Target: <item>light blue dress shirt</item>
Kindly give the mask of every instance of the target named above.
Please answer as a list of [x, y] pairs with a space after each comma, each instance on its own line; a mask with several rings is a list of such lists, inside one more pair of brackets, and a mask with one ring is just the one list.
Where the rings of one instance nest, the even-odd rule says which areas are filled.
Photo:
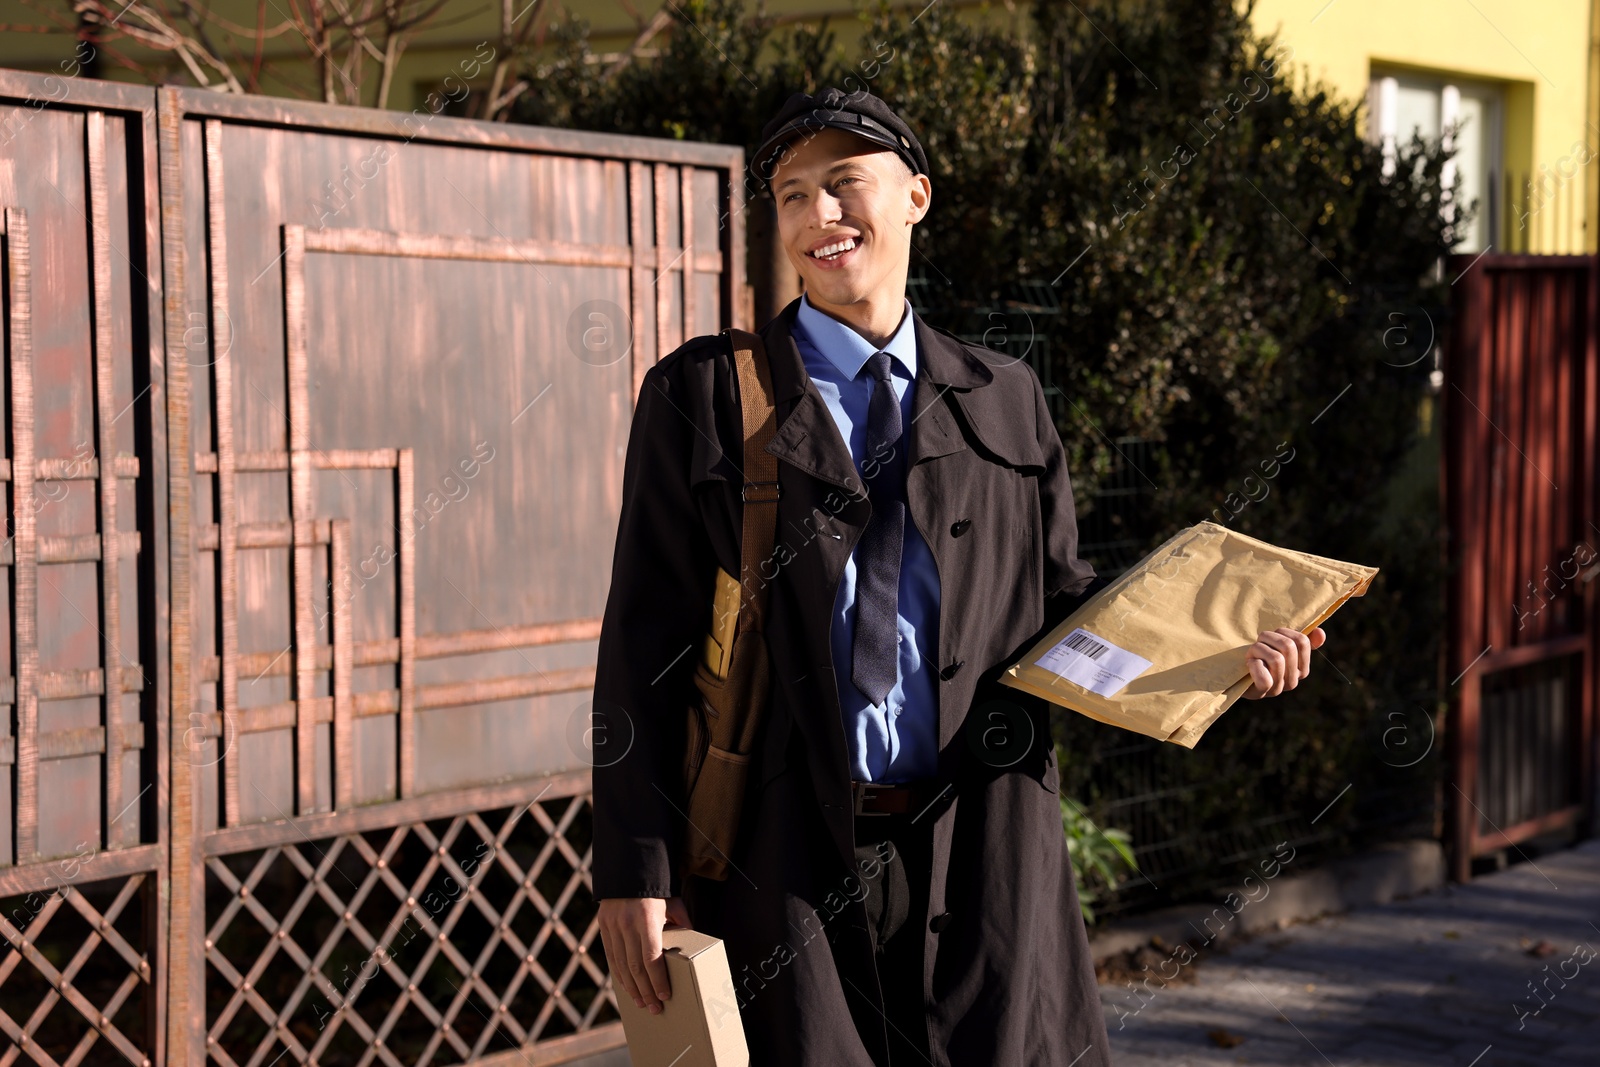
[[[897, 627], [900, 639], [897, 680], [881, 705], [873, 705], [852, 683], [857, 564], [854, 551], [847, 561], [834, 605], [830, 641], [852, 779], [863, 781], [897, 782], [933, 776], [937, 769], [938, 739], [937, 664], [940, 588], [936, 562], [907, 509], [899, 584]], [[860, 473], [866, 450], [865, 440], [869, 402], [875, 383], [865, 364], [879, 349], [850, 327], [816, 309], [802, 296], [793, 334], [806, 369], [834, 419]], [[900, 326], [883, 350], [891, 356], [891, 381], [901, 404], [903, 433], [896, 446], [904, 455], [911, 435], [917, 352], [913, 313], [908, 300]]]

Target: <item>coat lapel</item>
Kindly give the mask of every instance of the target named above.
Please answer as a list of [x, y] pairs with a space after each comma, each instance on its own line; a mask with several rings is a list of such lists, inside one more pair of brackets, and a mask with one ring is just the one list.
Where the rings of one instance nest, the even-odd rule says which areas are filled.
[[[777, 405], [782, 421], [766, 450], [780, 460], [855, 496], [860, 496], [864, 491], [848, 447], [840, 435], [832, 416], [806, 371], [791, 330], [799, 308], [799, 298], [792, 302], [762, 331], [767, 350]], [[793, 401], [793, 407], [784, 415], [785, 404]]]
[[[830, 484], [860, 495], [861, 483], [853, 461], [825, 403], [809, 378], [791, 331], [800, 305], [797, 297], [763, 330], [780, 413], [786, 401], [795, 401], [767, 449], [771, 454]], [[913, 313], [918, 355], [917, 386], [914, 393], [909, 445], [909, 466], [968, 448], [944, 395], [953, 389], [970, 390], [992, 382], [994, 372], [955, 339], [934, 329]]]
[[954, 389], [969, 390], [988, 384], [993, 378], [992, 371], [954, 339], [931, 328], [918, 316], [915, 320], [918, 355], [918, 370], [909, 447], [909, 468], [925, 461], [958, 452], [968, 447], [952, 414], [946, 394]]
[[779, 425], [766, 450], [780, 460], [779, 535], [801, 546], [784, 568], [799, 611], [799, 646], [788, 651], [797, 671], [814, 674], [816, 702], [796, 713], [795, 724], [807, 741], [812, 780], [841, 856], [848, 860], [852, 847], [848, 760], [839, 701], [833, 675], [825, 669], [831, 664], [830, 626], [837, 589], [848, 558], [870, 514], [863, 486], [846, 443], [806, 370], [791, 331], [800, 304], [797, 298], [761, 330], [768, 356]]

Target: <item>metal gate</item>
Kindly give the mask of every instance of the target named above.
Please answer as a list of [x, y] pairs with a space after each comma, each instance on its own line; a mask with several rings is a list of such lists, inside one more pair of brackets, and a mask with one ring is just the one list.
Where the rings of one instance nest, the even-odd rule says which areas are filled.
[[744, 323], [739, 150], [232, 96], [0, 73], [10, 535], [1, 564], [9, 571], [10, 735], [0, 745], [10, 786], [0, 824], [0, 927], [12, 947], [0, 961], [0, 1030], [35, 1061], [153, 1064], [561, 1062], [622, 1044], [589, 896], [588, 707], [632, 402], [645, 368], [686, 337]]
[[1473, 859], [1551, 831], [1582, 827], [1593, 819], [1600, 621], [1600, 520], [1595, 514], [1600, 386], [1596, 331], [1600, 326], [1600, 275], [1594, 257], [1489, 255], [1455, 259], [1456, 318], [1445, 360], [1443, 483], [1449, 538], [1447, 669], [1453, 682], [1450, 740], [1453, 874], [1467, 879]]

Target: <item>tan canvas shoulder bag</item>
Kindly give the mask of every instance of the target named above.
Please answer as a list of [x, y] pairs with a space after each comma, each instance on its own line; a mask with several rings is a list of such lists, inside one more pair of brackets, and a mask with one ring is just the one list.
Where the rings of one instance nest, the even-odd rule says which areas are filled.
[[711, 625], [694, 677], [698, 694], [688, 710], [684, 767], [688, 813], [684, 853], [684, 873], [725, 881], [744, 806], [750, 758], [760, 735], [770, 697], [769, 656], [764, 634], [769, 584], [760, 569], [773, 553], [779, 496], [777, 459], [764, 449], [776, 431], [776, 413], [770, 370], [762, 338], [748, 331], [729, 329], [742, 406], [744, 483], [742, 491], [741, 574], [737, 580], [718, 567]]

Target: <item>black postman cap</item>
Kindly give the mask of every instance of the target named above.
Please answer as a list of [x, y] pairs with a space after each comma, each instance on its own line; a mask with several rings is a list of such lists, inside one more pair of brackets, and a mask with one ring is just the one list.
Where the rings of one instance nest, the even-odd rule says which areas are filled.
[[827, 128], [843, 130], [894, 151], [906, 162], [913, 174], [926, 174], [929, 168], [925, 151], [909, 126], [882, 100], [864, 89], [849, 93], [830, 87], [813, 94], [794, 93], [762, 130], [760, 144], [751, 157], [750, 170], [758, 183], [765, 188], [776, 166], [776, 158], [788, 144], [803, 134]]

